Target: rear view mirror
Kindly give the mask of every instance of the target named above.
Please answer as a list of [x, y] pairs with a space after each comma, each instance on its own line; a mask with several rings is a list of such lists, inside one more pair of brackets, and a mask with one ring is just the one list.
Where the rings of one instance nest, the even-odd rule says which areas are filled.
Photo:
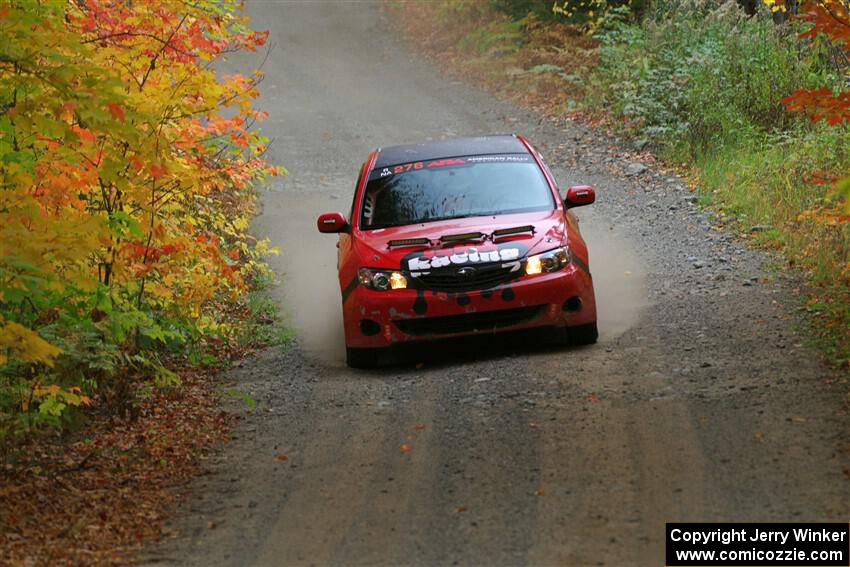
[[569, 208], [592, 204], [595, 200], [595, 190], [590, 186], [584, 185], [574, 186], [568, 188], [564, 202], [566, 207]]
[[348, 224], [343, 214], [339, 212], [332, 213], [325, 213], [320, 215], [317, 220], [317, 227], [320, 233], [335, 233], [344, 232], [348, 229]]

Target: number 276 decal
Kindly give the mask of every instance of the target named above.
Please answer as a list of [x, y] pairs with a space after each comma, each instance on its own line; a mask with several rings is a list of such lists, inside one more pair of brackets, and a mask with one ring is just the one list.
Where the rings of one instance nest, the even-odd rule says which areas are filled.
[[398, 165], [393, 168], [393, 173], [397, 174], [411, 171], [412, 170], [417, 170], [425, 168], [423, 162], [416, 162]]

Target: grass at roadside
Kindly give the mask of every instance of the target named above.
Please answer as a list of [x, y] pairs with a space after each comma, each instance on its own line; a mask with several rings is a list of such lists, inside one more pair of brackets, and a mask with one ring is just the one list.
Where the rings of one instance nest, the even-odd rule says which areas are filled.
[[276, 284], [273, 277], [267, 276], [255, 283], [255, 288], [246, 295], [244, 303], [246, 324], [237, 337], [237, 342], [242, 348], [271, 347], [287, 347], [295, 337], [295, 330], [283, 320], [278, 302], [271, 296], [271, 288]]
[[493, 9], [490, 3], [438, 2], [392, 4], [389, 9], [408, 37], [448, 71], [472, 79], [498, 95], [555, 117], [572, 117], [634, 137], [680, 171], [700, 195], [700, 202], [715, 209], [725, 224], [756, 245], [772, 250], [786, 265], [805, 274], [809, 292], [805, 307], [811, 315], [813, 339], [833, 364], [850, 366], [850, 225], [834, 215], [838, 202], [829, 181], [850, 171], [850, 129], [815, 125], [784, 110], [780, 100], [796, 89], [836, 85], [840, 79], [827, 54], [799, 44], [794, 26], [775, 26], [767, 13], [748, 19], [732, 2], [718, 6], [700, 2], [668, 2], [636, 24], [624, 10], [611, 12], [593, 39], [558, 20], [542, 22], [531, 15], [519, 21]]

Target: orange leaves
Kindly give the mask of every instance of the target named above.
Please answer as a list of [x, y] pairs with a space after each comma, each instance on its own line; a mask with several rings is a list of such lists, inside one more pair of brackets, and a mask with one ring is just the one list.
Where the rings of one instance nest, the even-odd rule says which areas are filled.
[[[808, 22], [812, 25], [800, 35], [804, 38], [815, 39], [821, 34], [829, 38], [836, 48], [846, 56], [850, 51], [850, 6], [844, 0], [805, 0], [800, 3], [797, 18]], [[850, 91], [836, 92], [826, 87], [815, 89], [799, 90], [782, 99], [782, 103], [788, 112], [803, 112], [814, 122], [824, 121], [830, 126], [838, 126], [850, 121]], [[810, 218], [819, 224], [836, 224], [850, 221], [850, 178], [836, 181], [833, 176], [825, 175], [821, 172], [816, 172], [807, 181], [815, 185], [834, 185], [829, 197], [840, 201], [839, 205], [805, 211], [801, 217]], [[772, 3], [776, 0], [764, 0], [768, 3]]]
[[789, 112], [805, 112], [813, 122], [826, 121], [829, 125], [834, 126], [850, 120], [850, 92], [835, 93], [828, 88], [823, 87], [815, 90], [798, 90], [781, 101]]
[[122, 107], [116, 103], [110, 101], [107, 106], [111, 114], [115, 119], [123, 122], [125, 118], [125, 114]]
[[154, 179], [158, 179], [164, 176], [168, 171], [168, 169], [165, 165], [153, 163], [148, 165], [148, 170], [150, 174]]
[[79, 138], [81, 141], [89, 143], [95, 143], [97, 139], [93, 132], [86, 128], [82, 128], [77, 125], [72, 125], [71, 129]]
[[[850, 49], [850, 8], [843, 0], [805, 0], [799, 4], [797, 19], [808, 21], [812, 25], [800, 35], [804, 38], [815, 39], [820, 34], [824, 34], [842, 50], [846, 52]], [[816, 89], [800, 90], [781, 100], [789, 112], [804, 112], [814, 121], [825, 121], [830, 125], [837, 125], [850, 120], [850, 93], [846, 92], [837, 93], [826, 87]], [[777, 5], [784, 10], [784, 2], [780, 0]], [[769, 4], [773, 4], [775, 0], [764, 0]]]

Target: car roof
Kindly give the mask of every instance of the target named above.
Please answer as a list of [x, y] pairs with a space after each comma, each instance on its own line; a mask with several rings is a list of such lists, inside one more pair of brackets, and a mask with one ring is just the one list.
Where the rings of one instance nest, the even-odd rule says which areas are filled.
[[452, 157], [491, 154], [505, 154], [528, 153], [527, 147], [513, 134], [500, 134], [475, 137], [447, 139], [414, 144], [397, 145], [378, 149], [378, 154], [374, 167], [382, 167], [404, 163]]

